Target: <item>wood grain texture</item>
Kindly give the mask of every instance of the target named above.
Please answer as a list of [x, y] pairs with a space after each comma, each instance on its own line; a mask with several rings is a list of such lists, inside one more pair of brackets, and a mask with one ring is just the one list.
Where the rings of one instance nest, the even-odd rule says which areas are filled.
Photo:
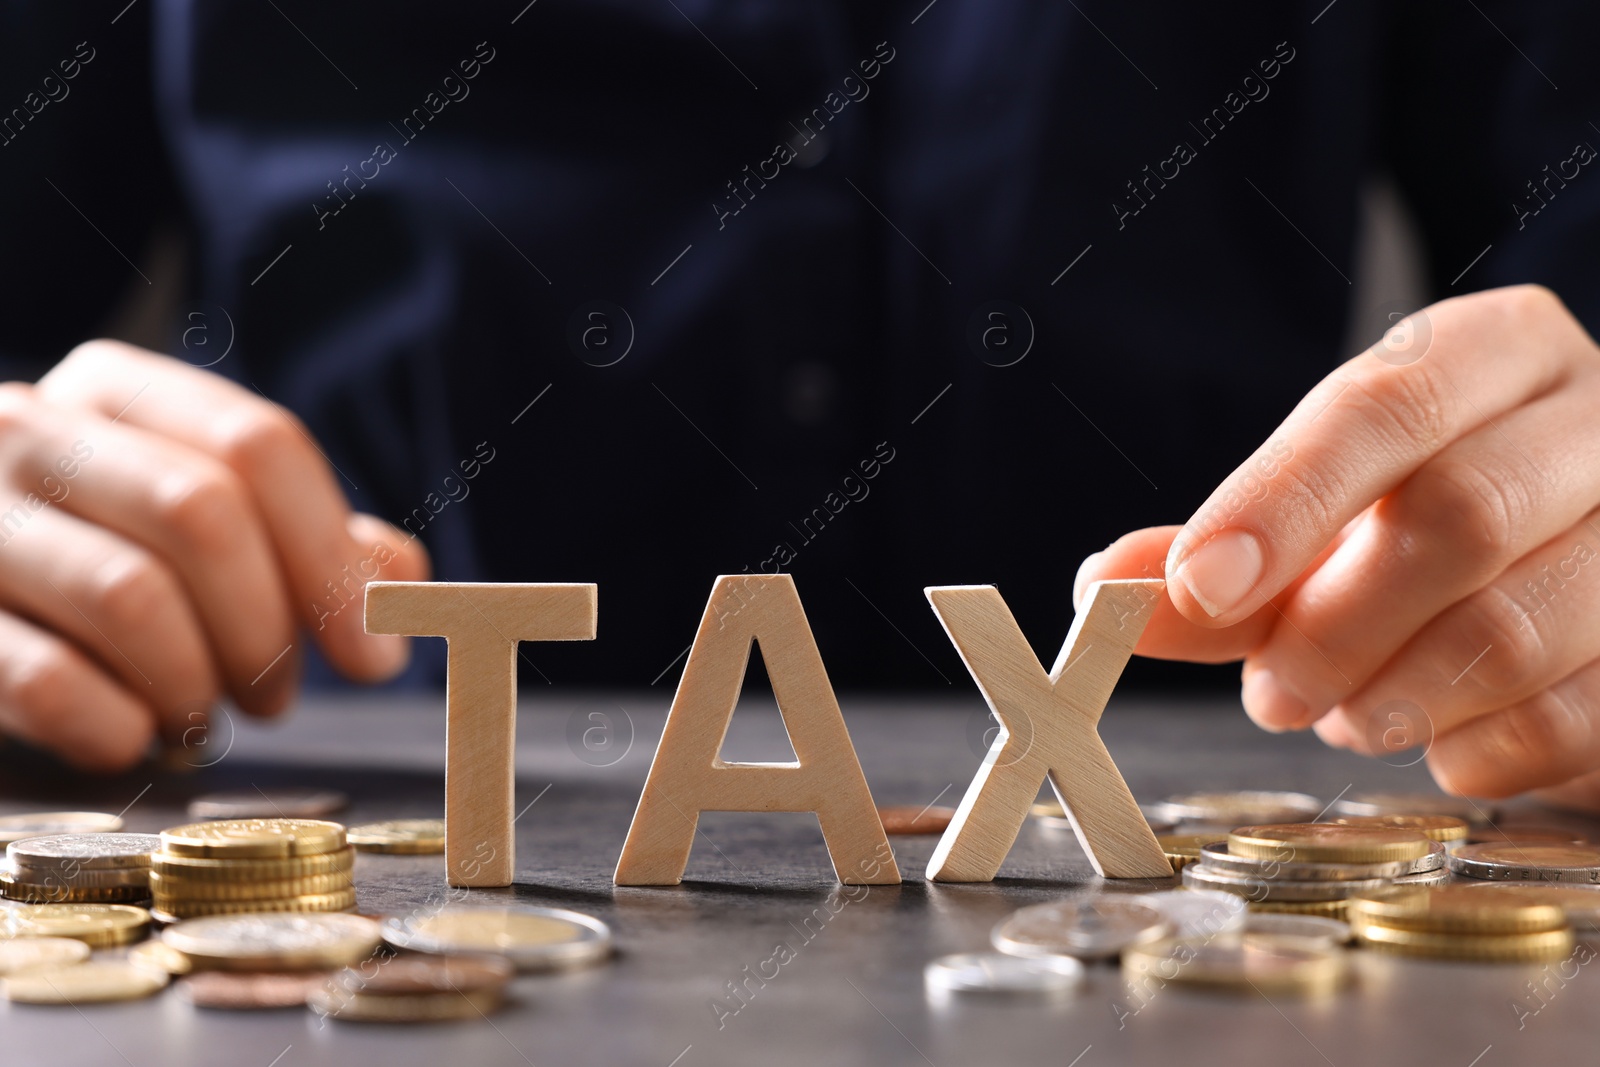
[[[691, 650], [614, 876], [616, 885], [676, 885], [683, 879], [701, 810], [815, 812], [837, 876], [845, 884], [898, 884], [900, 876], [791, 575], [725, 576], [718, 577]], [[727, 763], [720, 758], [720, 750], [740, 694], [753, 642], [758, 642], [797, 761], [786, 763]]]
[[592, 584], [510, 584], [373, 582], [366, 587], [365, 628], [370, 633], [444, 637], [447, 641], [446, 844], [447, 879], [453, 886], [509, 886], [516, 870], [513, 835], [517, 641], [594, 640], [597, 622], [597, 587]]
[[1052, 670], [1047, 676], [997, 589], [992, 586], [929, 587], [926, 595], [1002, 728], [930, 859], [926, 877], [937, 882], [992, 881], [1015, 841], [1043, 780], [1049, 779], [1096, 871], [1106, 878], [1169, 878], [1173, 871], [1098, 733], [1098, 720], [1165, 587], [1162, 580], [1127, 580], [1092, 583]]

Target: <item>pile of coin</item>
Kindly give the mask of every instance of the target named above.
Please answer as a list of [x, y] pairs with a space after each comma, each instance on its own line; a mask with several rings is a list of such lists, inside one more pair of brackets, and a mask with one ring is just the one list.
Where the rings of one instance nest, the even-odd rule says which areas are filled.
[[1348, 898], [1399, 883], [1433, 883], [1449, 878], [1444, 845], [1416, 830], [1382, 825], [1343, 825], [1324, 823], [1288, 823], [1238, 827], [1222, 841], [1201, 845], [1199, 859], [1184, 866], [1180, 874], [1185, 887], [1230, 893], [1247, 899], [1253, 908], [1339, 917]]
[[151, 856], [161, 844], [155, 835], [131, 833], [71, 833], [27, 838], [10, 843], [6, 850], [6, 868], [0, 872], [0, 896], [30, 903], [147, 903], [150, 898]]
[[343, 1021], [404, 1023], [433, 1022], [486, 1017], [499, 1007], [514, 970], [506, 959], [490, 956], [435, 957], [409, 956], [382, 960], [375, 968], [346, 969], [309, 994], [305, 1003], [318, 1014]]
[[1574, 934], [1562, 907], [1505, 891], [1485, 892], [1458, 885], [1432, 888], [1395, 887], [1350, 898], [1347, 916], [1358, 940], [1365, 946], [1402, 955], [1488, 962], [1552, 962], [1566, 957], [1574, 947]]
[[344, 827], [334, 822], [297, 819], [241, 819], [191, 824], [170, 829], [160, 835], [161, 849], [153, 857], [150, 877], [155, 917], [165, 923], [200, 916], [269, 912], [337, 912], [353, 910], [357, 900], [352, 880], [355, 850], [347, 844]]

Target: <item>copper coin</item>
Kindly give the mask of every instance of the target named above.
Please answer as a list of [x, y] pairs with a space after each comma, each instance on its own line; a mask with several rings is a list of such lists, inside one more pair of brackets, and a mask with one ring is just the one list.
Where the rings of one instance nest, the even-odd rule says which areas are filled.
[[471, 992], [502, 988], [510, 979], [514, 970], [505, 958], [486, 956], [434, 956], [414, 955], [371, 960], [337, 973], [326, 984], [327, 988], [346, 994], [369, 996], [392, 996], [444, 992]]
[[327, 979], [327, 972], [241, 972], [203, 971], [189, 975], [178, 984], [187, 999], [196, 1007], [236, 1010], [303, 1008], [310, 993], [323, 986]]
[[892, 805], [879, 807], [877, 811], [886, 834], [901, 835], [931, 834], [942, 833], [948, 826], [955, 813], [955, 809], [939, 806]]

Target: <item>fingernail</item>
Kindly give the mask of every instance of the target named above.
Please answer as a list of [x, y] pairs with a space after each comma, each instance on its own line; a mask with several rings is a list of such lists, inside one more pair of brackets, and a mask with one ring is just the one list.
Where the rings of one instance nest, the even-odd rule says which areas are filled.
[[1243, 681], [1241, 695], [1246, 712], [1257, 725], [1272, 732], [1281, 732], [1298, 726], [1309, 714], [1308, 706], [1285, 689], [1270, 669], [1256, 669], [1246, 675]]
[[1089, 583], [1089, 575], [1094, 569], [1094, 564], [1104, 556], [1104, 550], [1094, 553], [1084, 559], [1079, 568], [1075, 578], [1072, 596], [1074, 609], [1080, 608]]
[[409, 661], [409, 639], [403, 636], [390, 634], [374, 635], [369, 634], [363, 637], [364, 655], [373, 679], [379, 681], [389, 680], [403, 671]]
[[1175, 576], [1210, 616], [1218, 617], [1238, 607], [1251, 594], [1264, 573], [1264, 554], [1260, 541], [1248, 531], [1233, 528], [1208, 541], [1179, 565]]

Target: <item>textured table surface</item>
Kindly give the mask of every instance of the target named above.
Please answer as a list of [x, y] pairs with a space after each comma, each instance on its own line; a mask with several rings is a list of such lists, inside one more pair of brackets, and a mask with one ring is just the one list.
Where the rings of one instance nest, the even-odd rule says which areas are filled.
[[[615, 889], [610, 880], [665, 715], [669, 691], [615, 696], [529, 694], [519, 715], [517, 885], [505, 890], [472, 890], [471, 899], [576, 907], [612, 923], [619, 953], [608, 965], [565, 975], [517, 978], [512, 1003], [488, 1022], [390, 1028], [323, 1021], [306, 1011], [238, 1013], [194, 1009], [173, 993], [122, 1005], [51, 1008], [0, 1003], [5, 1064], [293, 1067], [315, 1064], [604, 1064], [691, 1067], [707, 1064], [1114, 1064], [1398, 1063], [1477, 1067], [1592, 1058], [1600, 972], [1586, 965], [1564, 980], [1541, 967], [1447, 964], [1354, 953], [1354, 982], [1342, 993], [1316, 1001], [1165, 990], [1142, 1004], [1128, 997], [1115, 967], [1096, 965], [1079, 995], [1054, 1005], [965, 999], [941, 1006], [924, 995], [922, 965], [939, 954], [985, 949], [991, 925], [1018, 906], [1103, 888], [1071, 835], [1027, 825], [998, 880], [986, 885], [930, 885], [921, 877], [935, 837], [893, 837], [905, 884], [844, 891], [835, 882], [814, 816], [707, 813], [681, 887]], [[40, 767], [14, 749], [0, 752], [0, 810], [127, 809], [127, 829], [153, 831], [181, 822], [188, 797], [217, 790], [330, 785], [351, 795], [343, 822], [438, 814], [443, 808], [443, 700], [360, 700], [312, 703], [272, 728], [225, 719], [213, 724], [189, 774], [144, 770], [113, 781], [85, 780]], [[1274, 737], [1255, 730], [1236, 707], [1113, 700], [1101, 732], [1141, 801], [1201, 787], [1294, 788], [1331, 799], [1342, 791], [1431, 789], [1422, 766], [1399, 768], [1324, 749], [1312, 736]], [[847, 721], [877, 803], [955, 803], [977, 766], [988, 718], [975, 692], [940, 700], [842, 699]], [[360, 856], [355, 873], [363, 913], [404, 912], [443, 898], [442, 857]], [[728, 759], [792, 759], [770, 699], [743, 701], [723, 753]], [[728, 994], [782, 945], [794, 955], [765, 985], [751, 981], [742, 1006]]]

